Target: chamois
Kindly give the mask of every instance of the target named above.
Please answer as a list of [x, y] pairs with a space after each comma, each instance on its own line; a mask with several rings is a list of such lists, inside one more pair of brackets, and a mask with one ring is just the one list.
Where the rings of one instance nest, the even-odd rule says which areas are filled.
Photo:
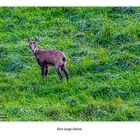
[[63, 80], [63, 77], [61, 73], [61, 69], [63, 71], [68, 81], [69, 77], [69, 75], [66, 69], [66, 60], [67, 60], [65, 55], [62, 51], [56, 50], [42, 50], [37, 47], [37, 44], [38, 40], [36, 37], [34, 41], [30, 41], [29, 37], [28, 40], [29, 46], [35, 56], [36, 59], [41, 69], [41, 74], [44, 79], [45, 75], [46, 77], [49, 71], [49, 67], [52, 66], [54, 66], [57, 73], [61, 81]]

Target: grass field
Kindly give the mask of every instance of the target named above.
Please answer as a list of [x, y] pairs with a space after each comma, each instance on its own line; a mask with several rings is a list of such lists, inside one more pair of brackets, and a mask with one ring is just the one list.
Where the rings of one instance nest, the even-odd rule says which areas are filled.
[[[3, 8], [1, 6], [0, 11], [0, 120], [13, 121], [140, 121], [140, 37], [140, 8], [127, 7], [81, 8], [34, 8], [29, 7]], [[70, 74], [70, 79], [67, 84], [66, 79], [62, 82], [59, 79], [53, 67], [50, 70], [47, 80], [42, 80], [40, 69], [36, 61], [34, 56], [29, 48], [27, 41], [27, 37], [33, 38], [38, 36], [39, 40], [38, 47], [54, 50], [63, 50], [68, 59], [67, 68]]]

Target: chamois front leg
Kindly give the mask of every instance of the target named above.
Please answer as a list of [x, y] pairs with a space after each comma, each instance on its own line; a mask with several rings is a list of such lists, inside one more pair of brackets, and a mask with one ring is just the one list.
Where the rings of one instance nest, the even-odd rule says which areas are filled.
[[63, 79], [63, 77], [60, 71], [60, 66], [55, 66], [55, 69], [58, 75], [60, 80], [62, 81]]
[[49, 71], [49, 67], [47, 65], [45, 68], [45, 76], [47, 76]]
[[44, 80], [45, 72], [45, 66], [43, 65], [41, 65], [41, 74]]

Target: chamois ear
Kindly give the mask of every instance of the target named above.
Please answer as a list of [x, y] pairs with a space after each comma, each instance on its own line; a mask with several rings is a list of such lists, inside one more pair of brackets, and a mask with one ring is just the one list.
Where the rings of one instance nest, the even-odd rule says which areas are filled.
[[36, 44], [39, 40], [36, 36], [35, 39]]
[[27, 40], [29, 44], [30, 41], [29, 36]]

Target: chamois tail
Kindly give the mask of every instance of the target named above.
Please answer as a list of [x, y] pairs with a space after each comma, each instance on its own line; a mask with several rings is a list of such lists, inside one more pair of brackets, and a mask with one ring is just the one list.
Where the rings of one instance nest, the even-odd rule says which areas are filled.
[[65, 62], [66, 60], [65, 56], [64, 58], [63, 56], [62, 61]]

